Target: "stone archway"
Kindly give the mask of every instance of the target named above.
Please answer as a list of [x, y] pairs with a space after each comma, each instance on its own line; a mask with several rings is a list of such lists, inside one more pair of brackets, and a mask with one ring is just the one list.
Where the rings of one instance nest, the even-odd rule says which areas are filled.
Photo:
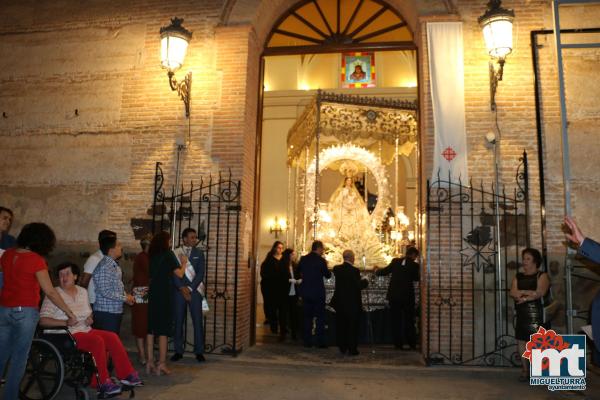
[[[253, 28], [258, 43], [264, 43], [274, 25], [285, 11], [302, 2], [295, 0], [250, 0], [246, 1], [237, 1], [225, 8], [222, 17], [222, 21], [224, 25], [231, 25], [250, 24]], [[388, 0], [387, 3], [401, 14], [407, 23], [412, 32], [416, 33], [418, 29], [418, 19], [421, 9], [425, 8], [421, 1], [417, 0]], [[433, 2], [428, 2], [427, 9], [429, 12], [433, 9], [439, 8], [440, 12], [448, 12], [447, 1], [441, 0]]]

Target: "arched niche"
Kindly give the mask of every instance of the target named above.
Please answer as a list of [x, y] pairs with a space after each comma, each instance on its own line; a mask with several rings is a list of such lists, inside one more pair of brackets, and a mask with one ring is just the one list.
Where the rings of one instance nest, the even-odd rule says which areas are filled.
[[[277, 0], [249, 0], [241, 1], [229, 2], [225, 4], [221, 18], [222, 26], [231, 26], [249, 24], [253, 27], [255, 34], [257, 43], [264, 47], [269, 36], [272, 30], [282, 18], [291, 10], [301, 5], [313, 1]], [[380, 3], [389, 5], [406, 23], [411, 32], [414, 33], [418, 31], [418, 21], [420, 10], [425, 8], [421, 1], [417, 0], [390, 0], [385, 2], [381, 1]], [[448, 12], [445, 0], [427, 1], [427, 12], [435, 12], [444, 13]], [[418, 41], [413, 40], [414, 44], [418, 46]]]

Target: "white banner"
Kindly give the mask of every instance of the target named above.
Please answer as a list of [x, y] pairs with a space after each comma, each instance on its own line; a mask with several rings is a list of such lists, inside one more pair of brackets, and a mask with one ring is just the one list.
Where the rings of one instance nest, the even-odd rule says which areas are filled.
[[465, 126], [463, 37], [462, 22], [427, 23], [428, 52], [435, 139], [433, 173], [432, 182], [437, 180], [439, 174], [440, 179], [447, 180], [449, 175], [453, 181], [458, 182], [459, 177], [464, 184], [468, 184], [466, 131]]

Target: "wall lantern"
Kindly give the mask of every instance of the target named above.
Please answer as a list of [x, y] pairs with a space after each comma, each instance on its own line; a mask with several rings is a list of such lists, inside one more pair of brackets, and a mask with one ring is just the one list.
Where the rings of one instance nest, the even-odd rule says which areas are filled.
[[183, 100], [185, 107], [186, 115], [189, 119], [190, 111], [191, 80], [192, 76], [191, 71], [186, 74], [183, 82], [177, 82], [174, 76], [175, 72], [183, 65], [185, 58], [188, 45], [192, 37], [192, 33], [182, 26], [183, 19], [175, 17], [171, 21], [171, 25], [160, 28], [161, 44], [161, 63], [163, 68], [167, 69], [170, 87], [173, 91], [177, 90], [179, 97]]
[[507, 55], [511, 53], [513, 48], [512, 37], [513, 20], [515, 15], [513, 10], [506, 9], [501, 6], [501, 0], [490, 0], [487, 5], [488, 9], [478, 20], [483, 32], [485, 43], [491, 58], [497, 60], [498, 66], [497, 71], [492, 61], [489, 62], [490, 74], [490, 80], [491, 110], [496, 111], [495, 95], [498, 83], [503, 77], [503, 69]]
[[279, 234], [287, 230], [287, 221], [279, 218], [277, 215], [274, 219], [269, 222], [269, 230], [271, 234], [275, 234], [275, 238], [278, 238]]

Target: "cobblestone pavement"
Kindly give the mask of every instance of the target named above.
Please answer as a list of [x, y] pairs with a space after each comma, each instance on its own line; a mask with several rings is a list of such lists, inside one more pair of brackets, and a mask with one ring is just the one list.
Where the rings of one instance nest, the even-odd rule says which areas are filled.
[[[517, 381], [518, 370], [509, 368], [425, 367], [417, 353], [396, 351], [390, 348], [378, 347], [373, 350], [368, 347], [362, 347], [360, 356], [354, 357], [339, 355], [336, 348], [322, 349], [305, 349], [296, 344], [265, 344], [252, 347], [237, 357], [209, 355], [207, 363], [199, 364], [190, 356], [177, 363], [171, 363], [172, 375], [159, 377], [142, 375], [147, 385], [136, 391], [136, 399], [149, 400], [164, 400], [168, 399], [193, 400], [205, 399], [214, 400], [251, 400], [256, 399], [267, 400], [412, 399], [426, 400], [437, 399], [600, 399], [600, 377], [597, 372], [588, 372], [588, 389], [584, 392], [549, 392], [546, 388], [534, 387]], [[73, 399], [72, 392], [62, 392], [58, 399]], [[127, 399], [126, 394], [116, 398]]]

